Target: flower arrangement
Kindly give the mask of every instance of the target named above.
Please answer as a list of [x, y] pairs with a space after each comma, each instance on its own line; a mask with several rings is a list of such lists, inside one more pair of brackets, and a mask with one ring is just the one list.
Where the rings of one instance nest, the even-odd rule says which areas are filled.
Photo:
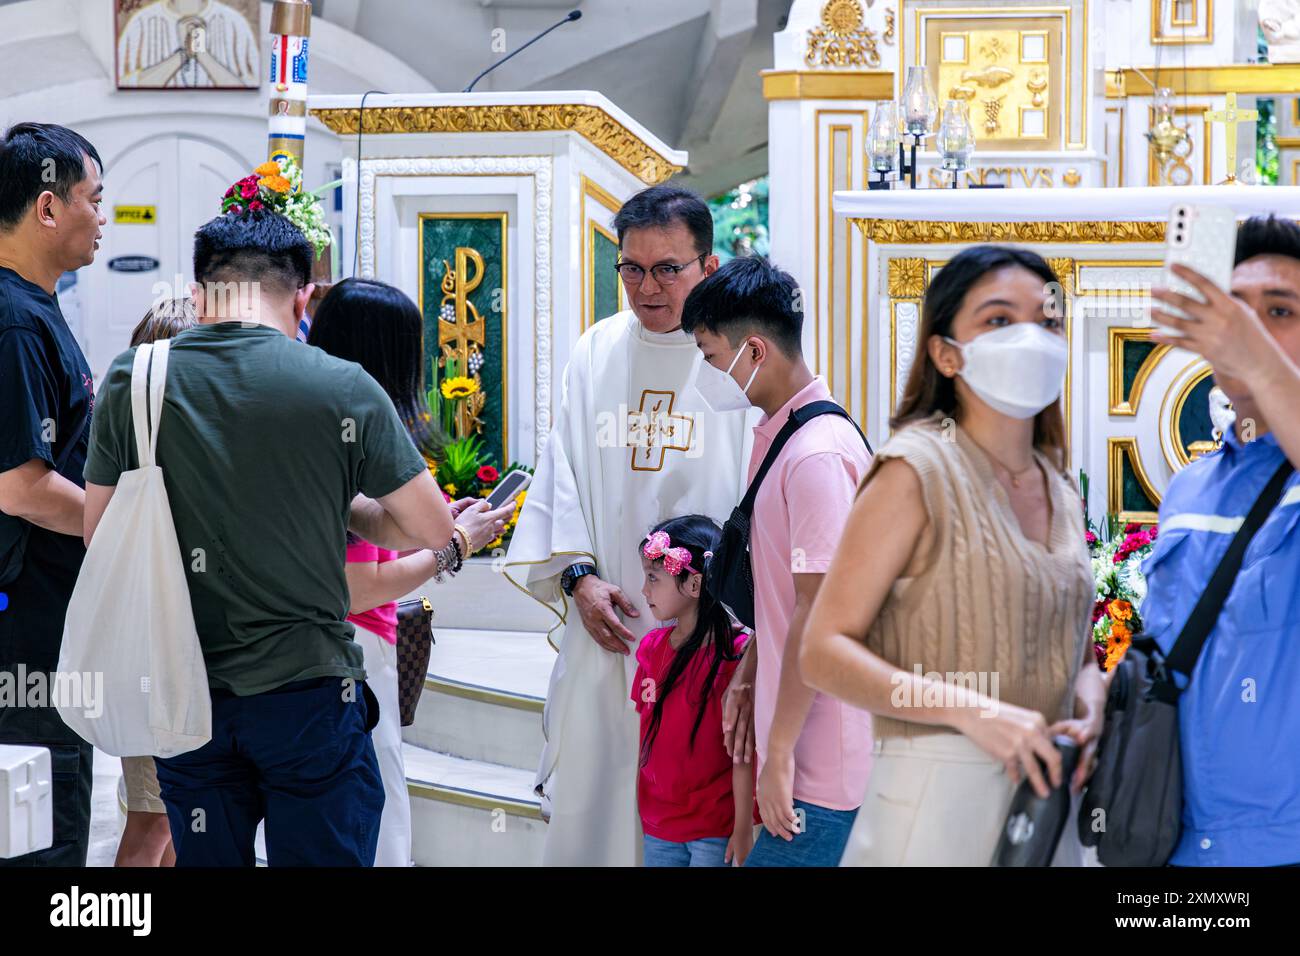
[[1107, 514], [1103, 528], [1097, 528], [1086, 516], [1087, 475], [1081, 473], [1080, 480], [1085, 502], [1085, 539], [1090, 553], [1095, 589], [1092, 623], [1093, 650], [1098, 664], [1103, 671], [1110, 671], [1119, 663], [1135, 638], [1143, 632], [1143, 622], [1137, 608], [1146, 594], [1146, 582], [1141, 570], [1142, 561], [1151, 553], [1158, 535], [1158, 526], [1145, 527], [1137, 523], [1122, 523], [1117, 515]]
[[321, 204], [321, 195], [339, 184], [331, 183], [314, 192], [305, 192], [302, 187], [302, 172], [292, 157], [282, 156], [275, 160], [269, 160], [254, 169], [251, 174], [234, 183], [226, 192], [222, 200], [221, 213], [238, 215], [248, 212], [269, 211], [282, 215], [298, 227], [313, 246], [318, 259], [329, 246], [332, 239]]

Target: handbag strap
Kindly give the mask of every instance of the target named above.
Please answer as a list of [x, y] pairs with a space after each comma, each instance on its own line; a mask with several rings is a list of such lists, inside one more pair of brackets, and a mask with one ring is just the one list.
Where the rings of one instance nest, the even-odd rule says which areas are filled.
[[[1218, 565], [1164, 662], [1166, 670], [1182, 673], [1189, 679], [1204, 644], [1214, 627], [1239, 572], [1248, 546], [1280, 499], [1284, 486], [1294, 470], [1289, 460], [1284, 459], [1254, 503]], [[1166, 679], [1166, 690], [1173, 688], [1172, 680]], [[1182, 691], [1173, 690], [1174, 697]]]
[[797, 430], [809, 421], [822, 415], [831, 414], [842, 416], [853, 424], [866, 445], [868, 452], [872, 453], [871, 446], [859, 427], [846, 410], [834, 402], [823, 400], [810, 403], [792, 411], [788, 419], [776, 436], [737, 509], [747, 516], [751, 515], [759, 488], [766, 475], [779, 456], [785, 445]]
[[131, 382], [132, 417], [136, 443], [138, 467], [142, 468], [154, 465], [158, 433], [168, 361], [169, 343], [166, 339], [138, 347], [134, 359]]

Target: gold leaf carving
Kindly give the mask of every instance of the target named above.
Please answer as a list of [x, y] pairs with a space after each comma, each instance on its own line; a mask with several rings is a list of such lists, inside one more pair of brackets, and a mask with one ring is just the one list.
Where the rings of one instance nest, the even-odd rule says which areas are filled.
[[1164, 241], [1165, 223], [1132, 221], [1004, 222], [940, 222], [852, 218], [866, 239], [879, 243], [908, 244], [929, 244], [953, 242], [1002, 242], [1007, 241], [1057, 243], [1071, 242], [1102, 243], [1116, 242], [1159, 243]]
[[[661, 183], [683, 169], [665, 158], [602, 109], [586, 105], [547, 104], [507, 106], [374, 107], [366, 109], [364, 134], [520, 132], [568, 131], [578, 133], [625, 169], [649, 185]], [[359, 122], [359, 109], [314, 109], [311, 113], [339, 135], [357, 135]]]
[[918, 298], [923, 296], [925, 288], [925, 259], [921, 258], [900, 257], [888, 260], [888, 291], [891, 298]]
[[809, 66], [841, 68], [850, 67], [880, 67], [881, 61], [874, 31], [865, 28], [863, 7], [858, 0], [828, 0], [821, 12], [821, 25], [808, 31], [805, 63]]

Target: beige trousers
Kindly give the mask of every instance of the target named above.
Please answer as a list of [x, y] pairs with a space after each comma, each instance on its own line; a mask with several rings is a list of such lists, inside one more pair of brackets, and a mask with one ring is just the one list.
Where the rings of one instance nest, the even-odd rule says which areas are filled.
[[[961, 734], [946, 733], [910, 738], [876, 739], [869, 783], [840, 866], [989, 866], [1016, 787], [1003, 771], [1002, 765]], [[1076, 837], [1073, 808], [1052, 864], [1056, 866], [1082, 865], [1081, 847]]]

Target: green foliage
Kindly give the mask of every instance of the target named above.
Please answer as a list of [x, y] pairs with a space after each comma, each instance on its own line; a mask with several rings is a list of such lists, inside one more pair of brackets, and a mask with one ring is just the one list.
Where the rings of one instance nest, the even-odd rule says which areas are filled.
[[735, 257], [753, 254], [768, 255], [770, 247], [768, 226], [769, 180], [765, 176], [739, 185], [733, 189], [709, 200], [708, 204], [715, 223], [714, 252], [723, 263]]
[[477, 471], [487, 460], [483, 450], [483, 440], [476, 436], [468, 436], [450, 443], [446, 447], [443, 461], [439, 463], [437, 476], [440, 484], [444, 486], [451, 484], [455, 486], [458, 494], [464, 491], [474, 479]]

